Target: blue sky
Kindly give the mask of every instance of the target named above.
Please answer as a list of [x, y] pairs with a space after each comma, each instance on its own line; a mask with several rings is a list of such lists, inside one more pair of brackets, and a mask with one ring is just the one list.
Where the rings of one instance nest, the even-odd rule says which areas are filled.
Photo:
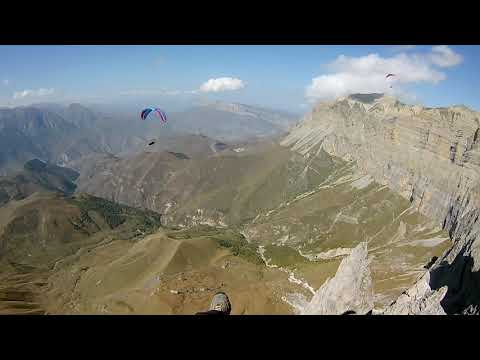
[[[13, 106], [42, 102], [124, 103], [144, 105], [153, 101], [154, 105], [185, 104], [206, 100], [220, 100], [261, 105], [301, 113], [317, 100], [326, 100], [354, 92], [389, 92], [409, 102], [418, 102], [428, 106], [446, 106], [454, 104], [463, 104], [480, 111], [480, 100], [475, 89], [480, 79], [480, 46], [301, 46], [195, 46], [0, 46], [0, 105]], [[396, 77], [385, 80], [386, 72], [396, 73]]]

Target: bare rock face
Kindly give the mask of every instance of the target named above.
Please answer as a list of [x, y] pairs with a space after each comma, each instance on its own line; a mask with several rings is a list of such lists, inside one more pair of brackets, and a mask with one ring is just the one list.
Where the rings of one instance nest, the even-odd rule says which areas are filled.
[[444, 297], [448, 289], [447, 287], [443, 287], [438, 290], [432, 290], [429, 285], [430, 275], [428, 271], [419, 279], [415, 285], [406, 291], [392, 304], [382, 313], [385, 315], [444, 315], [446, 314], [441, 305], [441, 301]]
[[479, 239], [480, 227], [479, 219], [480, 211], [480, 114], [460, 105], [447, 108], [428, 108], [403, 104], [393, 98], [377, 95], [368, 97], [352, 96], [328, 103], [320, 103], [283, 139], [282, 144], [308, 157], [322, 149], [331, 154], [348, 161], [354, 161], [360, 171], [370, 174], [376, 181], [389, 187], [409, 200], [414, 208], [432, 219], [449, 232], [453, 245], [430, 269], [428, 282], [432, 292], [447, 287], [444, 296], [428, 297], [432, 301], [441, 299], [441, 305], [446, 313], [462, 313], [480, 307], [480, 243]]
[[353, 249], [350, 255], [342, 260], [336, 274], [333, 278], [327, 280], [315, 293], [311, 301], [298, 307], [298, 313], [304, 315], [339, 315], [349, 311], [353, 311], [357, 314], [365, 314], [372, 310], [374, 305], [374, 300], [372, 286], [372, 281], [369, 266], [367, 243], [363, 242]]

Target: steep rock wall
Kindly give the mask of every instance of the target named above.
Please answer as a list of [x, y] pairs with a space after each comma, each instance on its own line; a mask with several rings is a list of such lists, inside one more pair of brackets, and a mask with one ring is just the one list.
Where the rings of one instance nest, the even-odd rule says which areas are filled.
[[463, 313], [467, 307], [474, 312], [480, 307], [480, 246], [479, 233], [480, 193], [479, 189], [480, 171], [480, 114], [461, 106], [445, 108], [427, 108], [403, 104], [393, 98], [382, 96], [352, 96], [328, 103], [319, 103], [280, 143], [308, 157], [320, 148], [331, 154], [356, 163], [359, 169], [371, 175], [379, 182], [388, 186], [410, 200], [411, 206], [436, 221], [443, 228], [448, 230], [453, 243], [452, 248], [436, 261], [430, 270], [429, 285], [433, 291], [448, 286], [448, 291], [441, 297], [441, 304], [446, 313]]

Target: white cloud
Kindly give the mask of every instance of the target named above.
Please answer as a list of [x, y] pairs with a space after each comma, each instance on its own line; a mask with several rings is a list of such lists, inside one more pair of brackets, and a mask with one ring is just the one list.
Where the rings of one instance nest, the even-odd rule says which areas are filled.
[[210, 79], [201, 86], [199, 90], [203, 92], [211, 92], [230, 91], [237, 90], [245, 87], [245, 83], [241, 80], [237, 78], [225, 77], [220, 78]]
[[452, 49], [445, 45], [441, 45], [432, 47], [432, 52], [430, 56], [431, 61], [436, 65], [442, 67], [449, 67], [457, 65], [463, 61], [463, 57], [459, 54], [455, 53]]
[[15, 99], [22, 99], [28, 97], [42, 97], [51, 95], [56, 91], [52, 88], [40, 88], [36, 90], [31, 90], [29, 89], [18, 92], [14, 92], [13, 97]]
[[7, 79], [5, 79], [2, 81], [3, 85], [8, 86], [9, 84], [9, 80]]
[[[407, 84], [429, 83], [434, 84], [446, 79], [446, 75], [435, 66], [443, 67], [456, 65], [461, 62], [461, 56], [457, 54], [447, 47], [441, 47], [433, 47], [431, 52], [426, 54], [418, 53], [403, 53], [390, 57], [382, 57], [377, 54], [371, 54], [360, 57], [348, 57], [341, 55], [328, 66], [330, 73], [313, 78], [311, 84], [306, 87], [306, 97], [312, 101], [318, 99], [332, 99], [354, 93], [392, 93], [397, 95], [401, 94], [405, 95], [401, 87]], [[394, 77], [385, 78], [388, 73], [394, 73]]]

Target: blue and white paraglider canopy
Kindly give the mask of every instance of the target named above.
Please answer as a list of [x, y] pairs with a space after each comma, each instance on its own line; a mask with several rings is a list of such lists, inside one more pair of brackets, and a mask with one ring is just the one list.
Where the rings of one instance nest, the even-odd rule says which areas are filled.
[[155, 108], [152, 107], [142, 110], [140, 116], [142, 120], [146, 120], [151, 113], [155, 113], [160, 119], [163, 123], [166, 123], [167, 122], [167, 118], [166, 113], [159, 108]]

